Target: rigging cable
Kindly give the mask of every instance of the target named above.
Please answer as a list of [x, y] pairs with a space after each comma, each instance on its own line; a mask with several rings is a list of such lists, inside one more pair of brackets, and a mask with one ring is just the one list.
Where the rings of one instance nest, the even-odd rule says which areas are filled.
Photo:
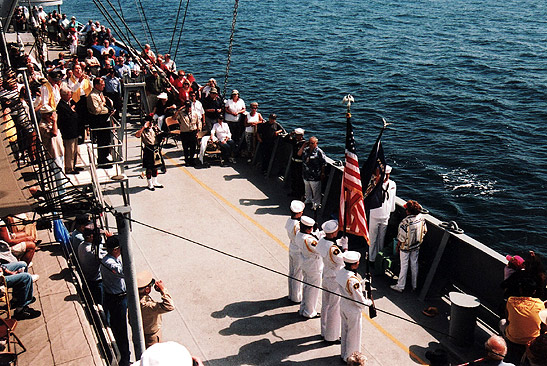
[[[284, 273], [257, 263], [251, 261], [247, 259], [240, 257], [210, 246], [188, 238], [151, 225], [137, 220], [133, 218], [125, 217], [128, 220], [132, 222], [162, 233], [181, 239], [226, 256], [246, 263], [265, 270], [302, 283], [309, 286], [359, 304], [369, 307], [370, 306], [354, 299], [329, 290], [322, 287], [304, 281]], [[423, 328], [440, 334], [452, 338], [449, 334], [439, 330], [419, 323], [413, 320], [407, 319], [401, 316], [388, 311], [376, 308], [377, 311], [415, 325], [417, 325]], [[113, 208], [108, 207], [106, 208], [114, 214], [117, 212]]]
[[122, 40], [123, 42], [127, 44], [127, 46], [133, 48], [129, 39], [122, 31], [121, 29], [114, 20], [106, 8], [102, 3], [101, 0], [93, 0], [98, 9], [109, 24], [119, 36]]
[[143, 8], [141, 0], [138, 0], [139, 5], [145, 21], [146, 26], [152, 42], [152, 44], [156, 53], [157, 56], [158, 52], [158, 49], [157, 49], [155, 41], [153, 35], [149, 26], [149, 22], [148, 22], [146, 14]]
[[145, 37], [146, 37], [146, 41], [147, 43], [151, 43], [149, 37], [148, 39], [148, 34], [144, 25], [143, 16], [143, 15], [141, 12], [142, 7], [139, 7], [137, 1], [138, 0], [135, 0], [135, 4], [137, 11], [137, 12], [139, 15], [140, 20], [142, 29]]
[[174, 59], [175, 61], [178, 51], [182, 34], [182, 31], [184, 26], [187, 13], [189, 4], [189, 0], [187, 0], [187, 2], [183, 19], [180, 30], [176, 48], [175, 51]]
[[120, 9], [121, 17], [124, 18], [125, 18], [123, 11], [122, 5], [121, 4], [121, 0], [118, 0], [118, 5]]
[[174, 24], [173, 32], [170, 43], [168, 52], [170, 55], [172, 47], [176, 31], [179, 19], [180, 13], [182, 6], [183, 0], [180, 0], [179, 5], [177, 12], [176, 18]]
[[235, 4], [234, 6], [232, 24], [230, 38], [229, 42], [229, 46], [225, 76], [223, 91], [222, 96], [226, 96], [226, 91], [228, 79], [230, 65], [231, 61], [231, 57], [233, 44], [233, 40], [235, 31], [235, 27], [237, 18], [238, 4], [239, 0], [235, 0]]

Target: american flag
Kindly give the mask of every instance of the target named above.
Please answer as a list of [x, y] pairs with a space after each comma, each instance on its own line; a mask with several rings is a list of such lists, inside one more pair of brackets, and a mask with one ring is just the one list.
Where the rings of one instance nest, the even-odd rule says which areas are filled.
[[369, 236], [367, 226], [363, 196], [360, 171], [359, 167], [358, 158], [356, 154], [355, 144], [350, 114], [348, 112], [346, 136], [345, 163], [341, 189], [339, 216], [339, 223], [341, 228], [345, 228], [347, 233], [362, 236], [369, 242]]

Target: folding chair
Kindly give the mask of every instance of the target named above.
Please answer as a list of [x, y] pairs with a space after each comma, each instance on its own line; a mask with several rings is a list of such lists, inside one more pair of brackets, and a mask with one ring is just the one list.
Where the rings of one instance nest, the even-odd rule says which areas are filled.
[[170, 137], [175, 143], [176, 147], [178, 147], [178, 145], [177, 140], [180, 139], [180, 125], [177, 120], [173, 117], [166, 117], [164, 123], [166, 124], [168, 132], [167, 135], [165, 142], [167, 142]]

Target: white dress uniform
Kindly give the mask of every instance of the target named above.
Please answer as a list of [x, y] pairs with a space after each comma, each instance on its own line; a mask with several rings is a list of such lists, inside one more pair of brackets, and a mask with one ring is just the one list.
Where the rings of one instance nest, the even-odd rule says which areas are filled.
[[[301, 280], [303, 279], [302, 266], [302, 256], [299, 248], [295, 242], [296, 235], [299, 231], [300, 225], [300, 221], [297, 219], [288, 218], [285, 227], [290, 241], [289, 248], [289, 276]], [[288, 282], [289, 294], [288, 296], [291, 301], [296, 302], [301, 302], [302, 298], [302, 283], [289, 277]]]
[[370, 241], [369, 254], [369, 261], [374, 262], [378, 252], [384, 248], [384, 240], [387, 227], [391, 212], [395, 212], [396, 183], [389, 179], [388, 181], [383, 183], [382, 188], [385, 193], [384, 200], [382, 206], [374, 209], [370, 209], [369, 230], [369, 237]]
[[321, 238], [318, 243], [317, 248], [322, 257], [324, 265], [322, 279], [322, 288], [331, 292], [323, 291], [322, 294], [321, 322], [321, 335], [325, 340], [330, 342], [338, 340], [340, 337], [341, 324], [340, 309], [340, 297], [336, 294], [340, 293], [339, 287], [336, 281], [336, 275], [344, 266], [342, 251], [339, 246], [335, 243], [333, 239]]
[[340, 310], [342, 327], [341, 328], [341, 356], [345, 363], [348, 357], [355, 351], [360, 351], [361, 347], [362, 321], [362, 311], [367, 307], [363, 304], [370, 305], [372, 302], [363, 295], [364, 286], [361, 284], [362, 280], [359, 275], [352, 271], [341, 269], [336, 276], [336, 280], [339, 286], [341, 295], [351, 298], [359, 302], [359, 303], [343, 298], [340, 301]]
[[[295, 243], [300, 248], [302, 259], [302, 264], [303, 278], [304, 282], [320, 287], [321, 285], [321, 277], [323, 266], [322, 258], [317, 250], [317, 246], [320, 236], [315, 233], [311, 234], [303, 233], [299, 231], [296, 236]], [[317, 316], [316, 308], [319, 297], [320, 289], [306, 284], [304, 284], [302, 298], [299, 313], [305, 317], [310, 318]]]

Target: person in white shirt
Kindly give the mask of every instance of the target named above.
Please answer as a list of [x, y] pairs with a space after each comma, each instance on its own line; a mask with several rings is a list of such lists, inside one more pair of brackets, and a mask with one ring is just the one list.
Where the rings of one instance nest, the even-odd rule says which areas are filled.
[[387, 227], [391, 212], [395, 212], [396, 183], [390, 179], [390, 174], [392, 170], [392, 166], [386, 165], [384, 182], [382, 186], [383, 200], [382, 206], [370, 210], [369, 231], [370, 246], [369, 247], [369, 261], [374, 262], [379, 251], [381, 251], [384, 247], [384, 241]]
[[287, 219], [285, 226], [290, 243], [289, 244], [289, 277], [288, 282], [289, 294], [288, 296], [289, 300], [295, 303], [300, 303], [302, 299], [302, 282], [299, 282], [303, 279], [302, 268], [302, 259], [300, 249], [295, 242], [296, 235], [300, 229], [300, 217], [302, 216], [305, 206], [303, 202], [297, 200], [293, 200], [290, 205], [291, 213], [291, 217]]
[[319, 297], [321, 282], [321, 278], [323, 267], [323, 262], [317, 249], [317, 245], [322, 233], [314, 232], [313, 229], [315, 222], [313, 219], [307, 216], [302, 216], [300, 222], [300, 231], [296, 234], [295, 242], [302, 254], [302, 268], [304, 284], [302, 296], [302, 300], [300, 305], [299, 314], [308, 319], [314, 318], [320, 316], [316, 310]]
[[345, 267], [337, 272], [336, 279], [342, 297], [340, 301], [340, 310], [342, 326], [341, 333], [341, 356], [344, 362], [347, 362], [348, 357], [356, 351], [360, 351], [361, 346], [362, 324], [362, 312], [366, 307], [371, 305], [372, 301], [365, 296], [363, 280], [357, 272], [361, 255], [355, 251], [346, 251], [343, 256]]
[[[217, 121], [214, 125], [211, 131], [211, 135], [210, 140], [214, 142], [218, 142], [221, 153], [224, 160], [229, 159], [230, 163], [235, 163], [233, 156], [232, 158], [233, 151], [235, 147], [235, 143], [232, 139], [232, 135], [229, 127], [227, 123], [224, 123], [222, 115], [219, 115]], [[224, 162], [220, 163], [224, 165]]]
[[246, 109], [244, 100], [239, 97], [239, 91], [234, 89], [231, 94], [231, 99], [227, 100], [225, 104], [225, 120], [229, 125], [233, 135], [233, 140], [238, 144], [242, 136], [243, 130], [243, 118], [241, 118], [245, 116]]
[[327, 291], [322, 291], [321, 326], [321, 335], [326, 342], [336, 342], [340, 337], [341, 325], [339, 287], [336, 281], [336, 274], [344, 267], [343, 254], [347, 249], [348, 245], [348, 240], [345, 236], [337, 240], [336, 239], [339, 229], [337, 220], [328, 220], [322, 226], [325, 237], [321, 238], [317, 245], [317, 249], [321, 256], [324, 264], [322, 276], [322, 288]]

